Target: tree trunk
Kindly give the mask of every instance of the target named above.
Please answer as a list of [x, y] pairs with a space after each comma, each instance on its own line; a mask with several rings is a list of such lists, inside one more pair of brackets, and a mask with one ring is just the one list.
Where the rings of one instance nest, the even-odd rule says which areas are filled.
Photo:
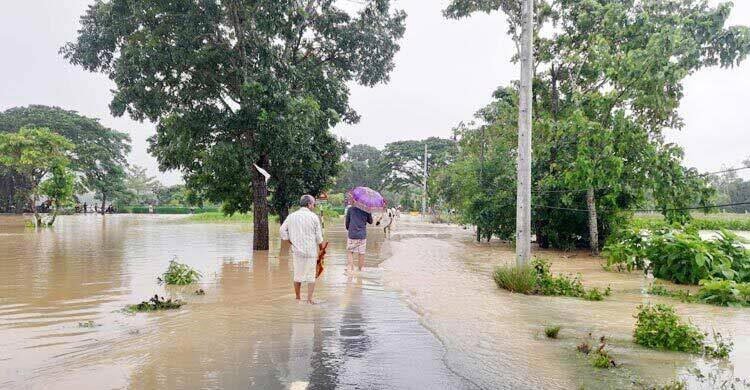
[[476, 239], [477, 243], [480, 243], [481, 241], [481, 228], [478, 226], [476, 226]]
[[588, 210], [591, 253], [594, 255], [599, 255], [598, 229], [597, 214], [595, 201], [594, 188], [588, 188], [587, 190], [586, 201]]
[[288, 205], [284, 205], [279, 211], [279, 223], [282, 224], [284, 223], [289, 214], [289, 207]]
[[52, 226], [54, 223], [55, 222], [58, 211], [59, 205], [55, 205], [55, 206], [52, 212], [52, 216], [50, 220], [47, 224], [47, 226]]
[[[251, 166], [253, 187], [253, 221], [254, 225], [253, 250], [269, 250], [269, 234], [268, 219], [269, 209], [267, 196], [268, 196], [267, 186], [264, 178], [253, 165]], [[257, 165], [265, 170], [268, 166], [268, 156], [263, 155], [258, 161]]]
[[101, 206], [100, 211], [102, 215], [105, 215], [106, 211], [105, 212], [106, 196], [105, 194], [102, 194], [102, 202]]

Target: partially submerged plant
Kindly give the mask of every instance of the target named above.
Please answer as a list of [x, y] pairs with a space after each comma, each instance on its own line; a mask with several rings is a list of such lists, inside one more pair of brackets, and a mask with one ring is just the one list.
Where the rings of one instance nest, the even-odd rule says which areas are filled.
[[600, 344], [598, 348], [593, 352], [591, 360], [592, 364], [595, 368], [613, 368], [617, 366], [614, 360], [606, 349], [606, 339], [604, 335], [600, 339]]
[[711, 344], [704, 344], [704, 353], [707, 357], [718, 359], [724, 359], [728, 358], [730, 353], [733, 348], [734, 344], [731, 339], [726, 339], [718, 332], [714, 330], [712, 333], [712, 340]]
[[144, 301], [138, 304], [128, 306], [127, 310], [131, 312], [148, 312], [152, 311], [163, 310], [178, 309], [185, 304], [183, 301], [170, 299], [166, 300], [162, 297], [157, 296], [159, 295], [155, 295], [147, 301]]
[[189, 266], [176, 261], [176, 256], [170, 262], [167, 271], [157, 280], [161, 283], [165, 283], [169, 285], [188, 285], [197, 282], [203, 275]]
[[544, 331], [546, 336], [546, 337], [556, 339], [561, 328], [560, 326], [547, 326]]
[[662, 304], [638, 306], [637, 322], [634, 332], [634, 339], [635, 343], [649, 348], [694, 353], [701, 353], [703, 349], [704, 334], [691, 324], [685, 324], [675, 312], [673, 307]]
[[512, 292], [527, 294], [533, 294], [537, 283], [536, 278], [536, 274], [533, 268], [528, 267], [505, 266], [496, 268], [493, 274], [493, 278], [498, 286], [499, 287]]
[[199, 289], [195, 291], [195, 295], [201, 295], [199, 296], [205, 295], [205, 291], [203, 289]]

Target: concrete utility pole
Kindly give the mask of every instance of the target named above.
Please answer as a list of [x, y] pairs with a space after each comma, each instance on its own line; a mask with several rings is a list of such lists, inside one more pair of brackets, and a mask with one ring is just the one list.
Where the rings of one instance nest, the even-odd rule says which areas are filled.
[[428, 173], [427, 168], [427, 145], [425, 142], [424, 151], [424, 161], [423, 186], [422, 209], [422, 217], [424, 221], [426, 215], [427, 197], [427, 177]]
[[518, 266], [523, 266], [529, 264], [531, 253], [531, 169], [532, 109], [533, 53], [533, 21], [534, 9], [533, 0], [523, 0], [521, 14], [522, 33], [521, 37], [519, 107], [518, 134], [517, 187], [516, 261]]

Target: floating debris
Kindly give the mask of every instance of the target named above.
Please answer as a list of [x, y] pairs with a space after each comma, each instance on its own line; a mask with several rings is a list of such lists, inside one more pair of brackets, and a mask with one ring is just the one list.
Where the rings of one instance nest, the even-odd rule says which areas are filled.
[[162, 297], [157, 296], [159, 295], [156, 295], [147, 301], [144, 301], [138, 304], [128, 306], [127, 310], [133, 312], [147, 312], [152, 311], [163, 310], [178, 309], [186, 303], [179, 300], [174, 300], [170, 299], [166, 300]]

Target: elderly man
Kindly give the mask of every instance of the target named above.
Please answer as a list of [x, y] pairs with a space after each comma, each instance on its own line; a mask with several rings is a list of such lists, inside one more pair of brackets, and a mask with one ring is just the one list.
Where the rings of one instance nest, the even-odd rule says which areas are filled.
[[308, 288], [307, 303], [314, 304], [313, 298], [316, 276], [316, 268], [319, 246], [323, 241], [320, 219], [313, 211], [315, 207], [315, 199], [310, 195], [303, 195], [300, 200], [300, 209], [289, 215], [280, 228], [281, 239], [292, 243], [294, 286], [296, 299], [300, 300], [301, 283], [307, 283]]

